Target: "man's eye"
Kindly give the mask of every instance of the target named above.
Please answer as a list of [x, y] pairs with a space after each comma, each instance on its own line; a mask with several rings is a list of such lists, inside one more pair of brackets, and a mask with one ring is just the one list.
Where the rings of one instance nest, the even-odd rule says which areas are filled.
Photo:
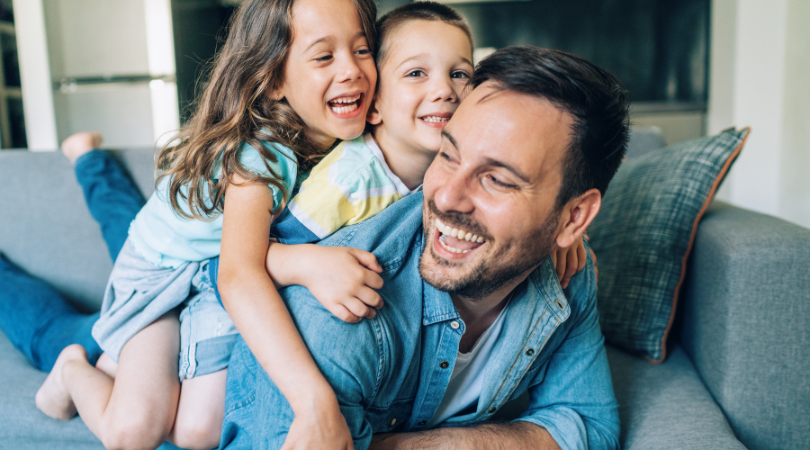
[[487, 175], [488, 180], [489, 179], [495, 184], [500, 187], [505, 188], [515, 188], [516, 186], [511, 184], [505, 183], [494, 176], [492, 175]]
[[421, 70], [415, 70], [408, 72], [406, 75], [406, 77], [420, 77], [425, 76], [425, 72]]
[[470, 77], [469, 74], [463, 71], [456, 71], [451, 74], [451, 78], [463, 79], [467, 79]]

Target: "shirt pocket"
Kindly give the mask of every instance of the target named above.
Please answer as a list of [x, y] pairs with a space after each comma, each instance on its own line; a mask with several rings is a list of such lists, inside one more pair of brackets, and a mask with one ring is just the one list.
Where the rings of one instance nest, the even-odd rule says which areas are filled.
[[412, 413], [413, 405], [415, 398], [401, 400], [396, 400], [389, 406], [384, 408], [375, 406], [371, 406], [366, 413], [374, 433], [394, 431], [397, 427], [405, 423], [410, 417]]

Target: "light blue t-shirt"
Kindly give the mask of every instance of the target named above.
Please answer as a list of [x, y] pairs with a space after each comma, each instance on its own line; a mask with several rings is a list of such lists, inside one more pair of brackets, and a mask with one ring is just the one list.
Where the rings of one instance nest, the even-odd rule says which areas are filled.
[[[188, 261], [201, 261], [220, 255], [222, 224], [222, 213], [207, 220], [181, 218], [173, 209], [167, 195], [170, 180], [167, 176], [160, 182], [155, 191], [129, 227], [129, 239], [143, 258], [160, 267], [177, 267]], [[262, 142], [276, 156], [277, 162], [267, 161], [290, 195], [295, 184], [298, 167], [294, 153], [282, 144]], [[262, 176], [271, 177], [264, 160], [256, 149], [246, 143], [239, 150], [239, 161], [248, 170]], [[283, 200], [283, 192], [275, 186], [268, 185], [272, 192], [274, 205], [280, 205]], [[187, 204], [181, 201], [180, 206], [185, 213], [190, 213]], [[188, 193], [187, 186], [182, 186], [182, 192]], [[210, 201], [206, 195], [205, 202]]]

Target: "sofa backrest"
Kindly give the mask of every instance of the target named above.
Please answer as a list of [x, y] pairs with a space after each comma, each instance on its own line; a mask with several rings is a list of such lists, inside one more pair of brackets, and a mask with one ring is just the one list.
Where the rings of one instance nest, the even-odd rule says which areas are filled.
[[[2, 183], [0, 199], [0, 250], [6, 258], [32, 275], [44, 280], [66, 295], [80, 307], [87, 310], [98, 309], [112, 265], [98, 225], [89, 213], [72, 167], [61, 152], [31, 152], [23, 150], [2, 150], [0, 154], [0, 179]], [[145, 196], [151, 195], [153, 188], [153, 149], [134, 149], [113, 152], [129, 171]]]

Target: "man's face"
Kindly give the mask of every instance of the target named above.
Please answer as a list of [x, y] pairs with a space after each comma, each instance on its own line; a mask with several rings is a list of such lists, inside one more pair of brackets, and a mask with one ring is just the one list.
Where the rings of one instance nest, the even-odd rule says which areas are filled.
[[426, 242], [420, 265], [421, 277], [437, 288], [467, 297], [480, 297], [490, 294], [507, 282], [532, 270], [552, 251], [558, 227], [559, 211], [555, 210], [555, 202], [562, 180], [561, 165], [570, 141], [573, 118], [544, 99], [509, 91], [498, 91], [490, 81], [476, 88], [461, 105], [443, 132], [441, 149], [426, 174], [424, 184], [424, 225]]

